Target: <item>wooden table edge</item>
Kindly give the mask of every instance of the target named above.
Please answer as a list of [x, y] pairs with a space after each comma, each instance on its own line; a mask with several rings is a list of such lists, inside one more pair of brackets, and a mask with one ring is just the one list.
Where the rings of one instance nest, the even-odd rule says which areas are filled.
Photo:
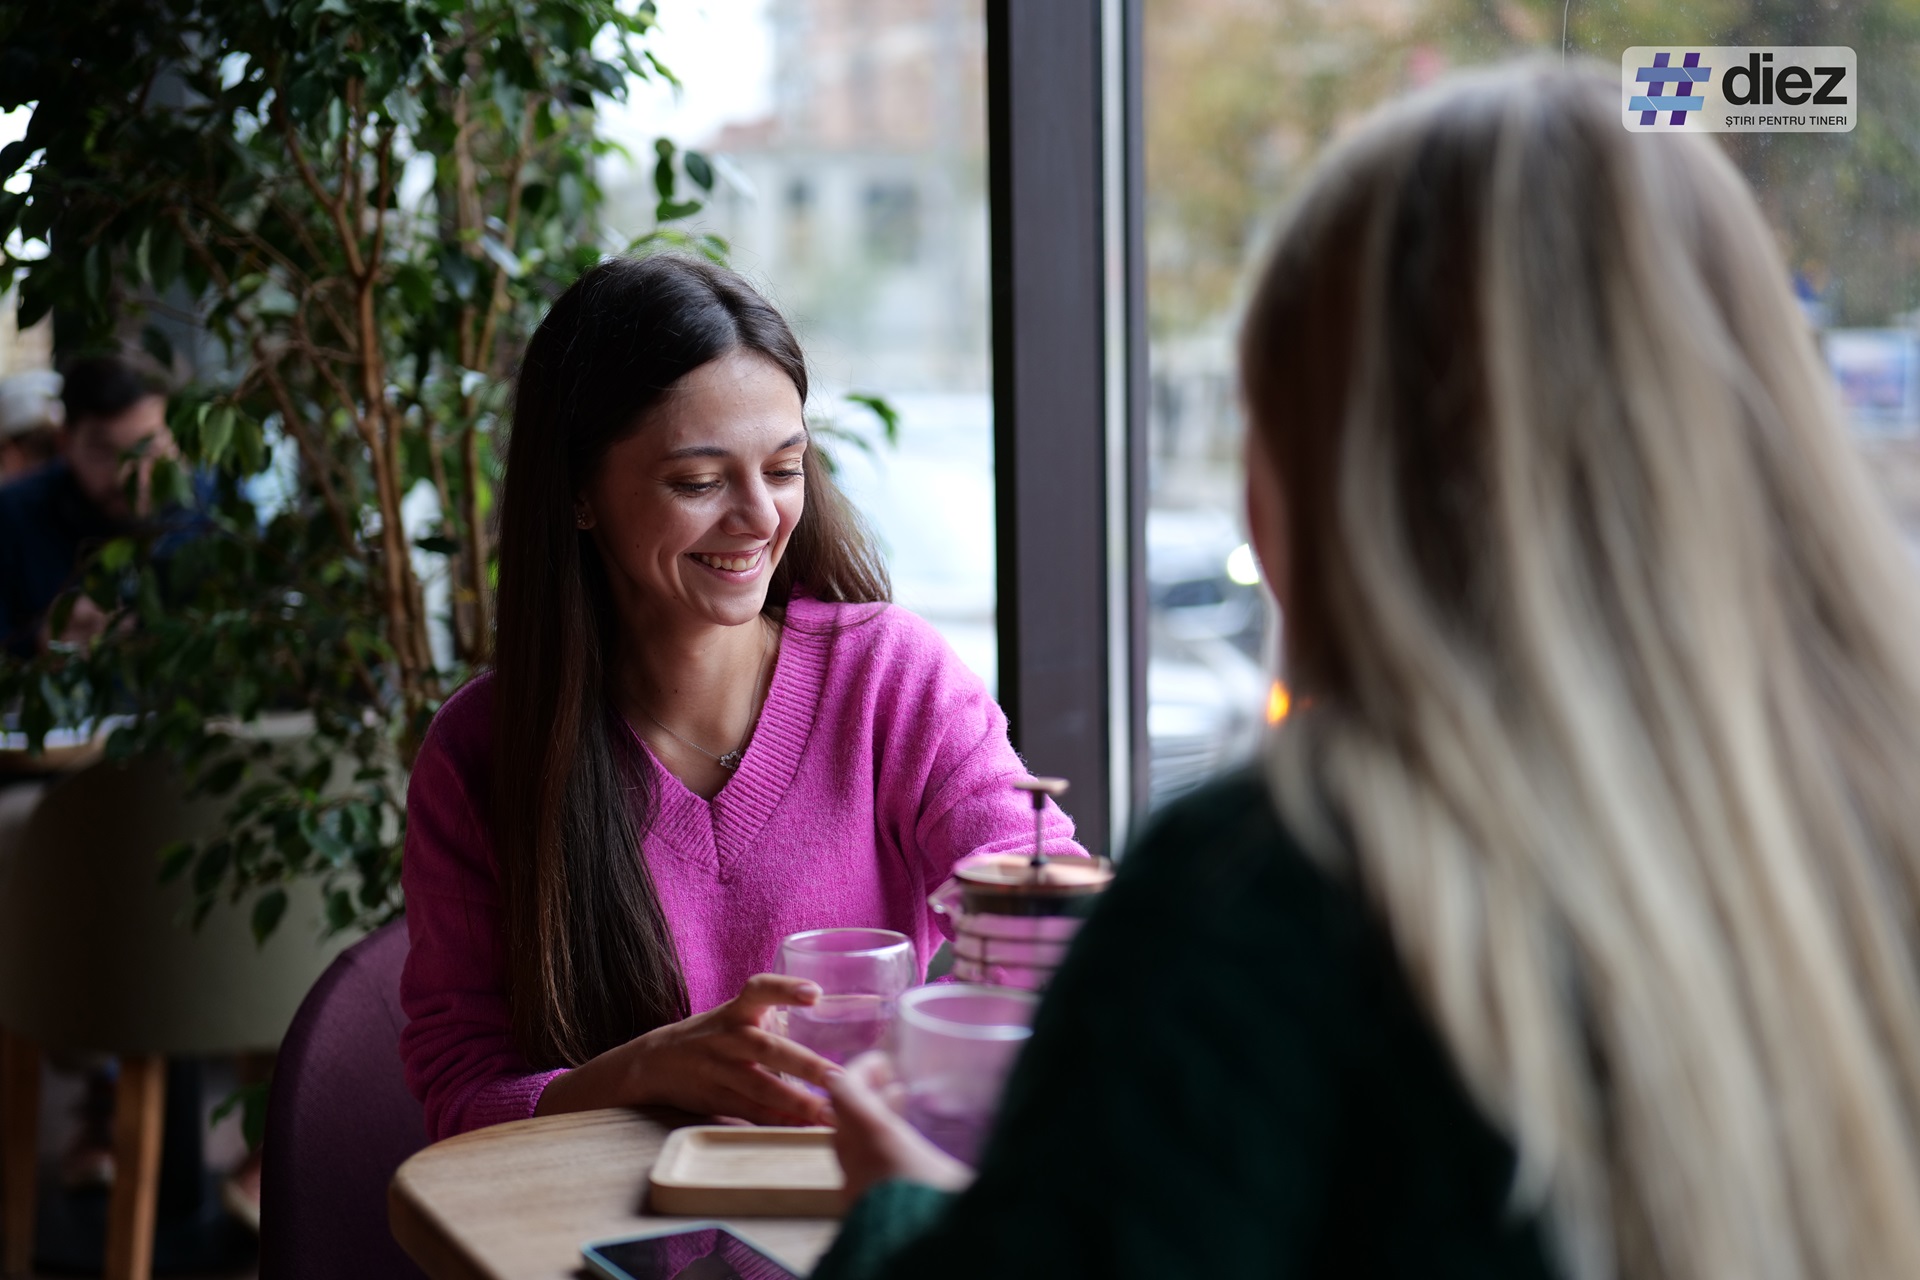
[[[387, 1188], [388, 1226], [394, 1241], [432, 1280], [526, 1280], [530, 1274], [503, 1270], [507, 1260], [491, 1255], [492, 1243], [474, 1238], [461, 1217], [442, 1199], [446, 1159], [459, 1159], [462, 1148], [513, 1143], [534, 1129], [585, 1131], [616, 1117], [646, 1121], [663, 1135], [652, 1141], [654, 1162], [668, 1134], [685, 1126], [712, 1123], [707, 1118], [661, 1108], [615, 1108], [505, 1123], [458, 1134], [418, 1150], [397, 1168]], [[651, 1227], [672, 1228], [702, 1220], [719, 1221], [800, 1274], [810, 1273], [837, 1230], [836, 1215], [731, 1216], [724, 1214], [681, 1215], [623, 1209], [621, 1221], [606, 1221], [602, 1227], [586, 1227], [567, 1245], [574, 1251], [587, 1241], [642, 1233]], [[572, 1264], [558, 1271], [548, 1270], [554, 1262], [541, 1262], [537, 1272], [541, 1277], [580, 1276], [582, 1263], [575, 1251]], [[620, 1178], [632, 1177], [633, 1165], [622, 1160]], [[793, 1239], [795, 1228], [817, 1238], [804, 1241]], [[592, 1156], [577, 1167], [592, 1170]], [[641, 1205], [651, 1201], [651, 1193], [643, 1190]], [[647, 1182], [647, 1169], [638, 1170], [641, 1183]]]
[[413, 1191], [411, 1166], [416, 1157], [410, 1157], [396, 1171], [388, 1186], [387, 1199], [389, 1227], [394, 1239], [427, 1276], [442, 1280], [505, 1280], [486, 1267], [459, 1243], [457, 1237], [437, 1215], [423, 1204], [419, 1195]]

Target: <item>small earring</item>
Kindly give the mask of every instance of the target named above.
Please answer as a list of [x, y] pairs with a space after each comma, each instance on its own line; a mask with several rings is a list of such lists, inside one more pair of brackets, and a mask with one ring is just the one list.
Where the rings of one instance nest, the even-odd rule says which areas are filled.
[[591, 516], [585, 508], [577, 508], [575, 514], [576, 528], [583, 530], [590, 528], [591, 524]]

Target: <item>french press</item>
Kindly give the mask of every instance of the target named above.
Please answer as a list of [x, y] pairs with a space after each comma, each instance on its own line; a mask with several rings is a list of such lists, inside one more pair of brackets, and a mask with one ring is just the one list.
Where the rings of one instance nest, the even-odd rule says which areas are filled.
[[953, 975], [961, 981], [1043, 991], [1066, 954], [1067, 947], [1113, 877], [1111, 863], [1104, 859], [1047, 856], [1044, 845], [1044, 810], [1047, 797], [1063, 795], [1068, 785], [1064, 779], [1032, 777], [1016, 780], [1012, 786], [1031, 795], [1035, 824], [1033, 852], [977, 855], [958, 862], [951, 877], [928, 900], [933, 907], [955, 921]]

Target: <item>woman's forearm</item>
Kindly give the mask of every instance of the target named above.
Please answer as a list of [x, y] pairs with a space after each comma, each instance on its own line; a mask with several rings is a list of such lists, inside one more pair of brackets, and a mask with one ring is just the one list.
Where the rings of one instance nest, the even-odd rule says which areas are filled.
[[579, 1067], [555, 1076], [544, 1089], [534, 1111], [535, 1117], [620, 1106], [647, 1105], [647, 1100], [637, 1095], [634, 1085], [629, 1044], [606, 1052]]

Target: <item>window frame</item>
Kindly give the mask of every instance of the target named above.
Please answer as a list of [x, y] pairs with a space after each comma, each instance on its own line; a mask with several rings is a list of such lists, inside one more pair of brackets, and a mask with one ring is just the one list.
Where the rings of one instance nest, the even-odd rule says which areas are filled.
[[1078, 4], [986, 0], [991, 333], [996, 501], [996, 575], [1000, 697], [1015, 745], [1034, 772], [1063, 775], [1074, 784], [1065, 803], [1084, 846], [1117, 855], [1147, 796], [1145, 512], [1146, 476], [1146, 377], [1141, 100], [1142, 0], [1082, 0]]

